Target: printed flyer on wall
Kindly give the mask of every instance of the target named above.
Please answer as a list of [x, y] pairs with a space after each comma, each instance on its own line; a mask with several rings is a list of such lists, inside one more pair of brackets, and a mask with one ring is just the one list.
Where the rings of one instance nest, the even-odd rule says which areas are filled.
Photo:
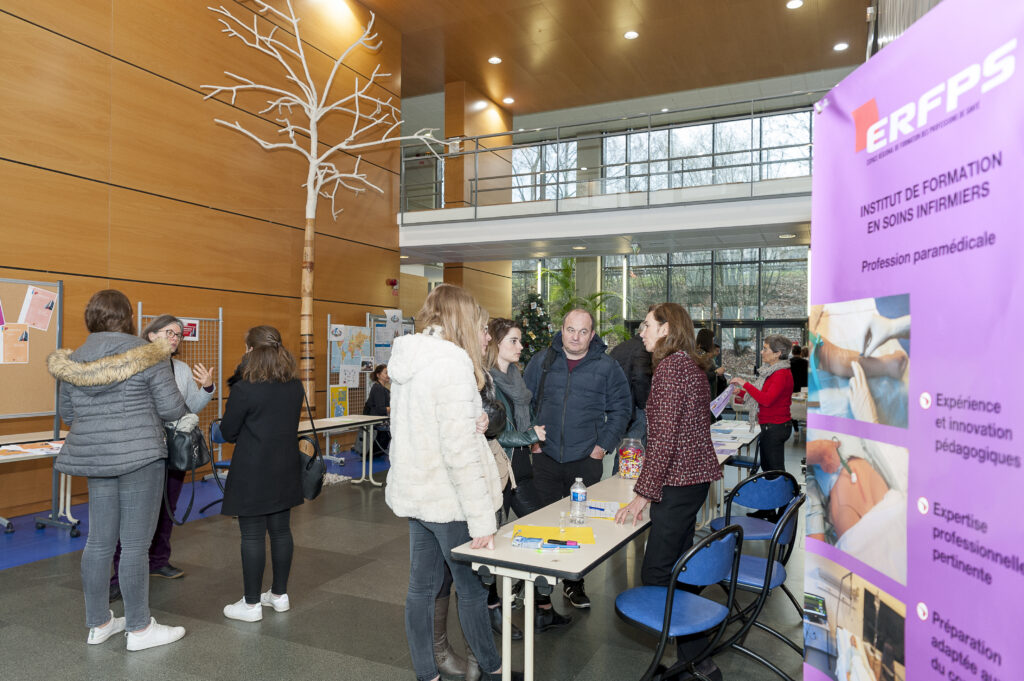
[[1024, 330], [1024, 277], [1019, 266], [1024, 249], [1024, 125], [1024, 3], [995, 0], [945, 0], [843, 81], [818, 103], [814, 120], [811, 303], [804, 616], [805, 679], [847, 681], [919, 680], [1006, 681], [1023, 678], [1024, 660], [1020, 622], [1024, 593], [1024, 524], [1016, 515], [1024, 485], [1023, 449], [1014, 433], [1024, 406], [1015, 364]]

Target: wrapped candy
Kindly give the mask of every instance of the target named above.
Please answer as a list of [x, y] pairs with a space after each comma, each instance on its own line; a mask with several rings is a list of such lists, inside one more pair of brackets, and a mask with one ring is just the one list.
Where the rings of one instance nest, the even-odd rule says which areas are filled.
[[639, 439], [627, 438], [621, 444], [619, 450], [619, 474], [621, 478], [628, 479], [637, 479], [641, 471], [645, 452], [642, 444]]

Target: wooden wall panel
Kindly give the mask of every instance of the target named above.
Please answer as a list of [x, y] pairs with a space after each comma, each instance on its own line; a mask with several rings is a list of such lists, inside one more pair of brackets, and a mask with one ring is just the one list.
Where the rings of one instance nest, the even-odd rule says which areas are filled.
[[109, 94], [111, 65], [108, 57], [9, 15], [0, 13], [0, 88], [4, 95], [0, 99], [0, 148], [4, 157], [47, 167], [59, 167], [65, 172], [102, 180], [109, 178], [109, 143], [108, 134], [111, 104]]
[[205, 287], [294, 297], [299, 289], [302, 255], [302, 233], [299, 229], [211, 210], [197, 206], [121, 189], [111, 189], [110, 206], [110, 277], [193, 286], [200, 282]]
[[[107, 234], [109, 214], [107, 186], [18, 164], [0, 163], [0, 213], [3, 217], [3, 244], [0, 248], [0, 267], [5, 265], [26, 268], [107, 275], [109, 259]], [[17, 278], [48, 278], [42, 275]]]
[[492, 317], [510, 317], [512, 289], [511, 272], [511, 262], [477, 263], [445, 263], [444, 281], [464, 288], [474, 296], [479, 304], [487, 310]]
[[421, 307], [429, 292], [429, 282], [426, 277], [404, 273], [400, 273], [400, 300], [399, 305], [405, 316], [414, 316]]
[[76, 0], [72, 2], [45, 2], [38, 0], [3, 0], [3, 9], [9, 13], [100, 50], [109, 52], [111, 45], [111, 14], [114, 0]]
[[353, 303], [386, 308], [398, 302], [392, 294], [392, 288], [386, 284], [386, 279], [397, 279], [399, 275], [398, 253], [391, 251], [318, 235], [315, 244], [317, 266], [315, 272], [314, 295], [317, 300]]
[[329, 201], [321, 201], [316, 224], [317, 232], [387, 248], [397, 251], [399, 246], [396, 219], [400, 182], [399, 175], [368, 165], [363, 165], [360, 170], [366, 173], [370, 181], [383, 190], [383, 195], [371, 189], [358, 195], [353, 194], [344, 189], [339, 190], [339, 204], [343, 209], [336, 219], [332, 217]]
[[[237, 120], [274, 136], [273, 124], [222, 102], [204, 101], [196, 86], [228, 69], [249, 75], [265, 72], [258, 55], [223, 36], [204, 3], [161, 3], [154, 0], [82, 0], [65, 3], [1, 0], [0, 86], [10, 95], [0, 100], [0, 144], [11, 161], [0, 161], [0, 213], [11, 228], [0, 251], [0, 277], [65, 281], [65, 346], [78, 347], [87, 335], [81, 313], [93, 292], [110, 286], [124, 291], [134, 303], [142, 300], [144, 312], [214, 317], [219, 306], [224, 308], [224, 362], [216, 371], [220, 389], [244, 351], [244, 334], [252, 325], [272, 324], [281, 330], [285, 344], [298, 354], [299, 267], [304, 209], [304, 164], [300, 156], [266, 152], [242, 135], [213, 123], [215, 117]], [[342, 323], [362, 324], [368, 311], [376, 313], [399, 302], [384, 280], [398, 277], [397, 193], [400, 158], [396, 144], [366, 153], [361, 170], [386, 193], [339, 194], [342, 218], [334, 224], [326, 200], [318, 205], [317, 275], [315, 309], [318, 338], [323, 338], [327, 311]], [[49, 504], [50, 461], [0, 466], [0, 515], [38, 512]], [[297, 0], [310, 42], [325, 41], [313, 49], [313, 69], [323, 70], [347, 39], [327, 17], [336, 3]], [[384, 51], [358, 57], [339, 83], [349, 88], [359, 69], [369, 73], [379, 61], [397, 74], [401, 45], [393, 28], [379, 24]], [[47, 429], [50, 418], [0, 422], [0, 434]], [[325, 343], [317, 342], [317, 379], [322, 382]], [[75, 501], [84, 499], [85, 480], [74, 480]], [[247, 12], [244, 1], [227, 4]], [[368, 12], [353, 4], [358, 17]], [[349, 18], [349, 31], [359, 31]]]
[[177, 85], [120, 63], [115, 63], [113, 69], [111, 133], [112, 181], [120, 185], [299, 227], [304, 221], [305, 191], [300, 187], [307, 173], [298, 154], [281, 151], [268, 153], [230, 129], [212, 123], [213, 117], [243, 118], [255, 133], [271, 134], [274, 127], [218, 102], [203, 102], [198, 95]]

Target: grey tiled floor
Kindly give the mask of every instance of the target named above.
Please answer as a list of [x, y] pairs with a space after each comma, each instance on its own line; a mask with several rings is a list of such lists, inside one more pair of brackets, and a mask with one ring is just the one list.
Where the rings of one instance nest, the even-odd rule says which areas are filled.
[[[384, 503], [384, 490], [344, 484], [326, 489], [320, 499], [297, 509], [292, 516], [296, 548], [289, 590], [293, 608], [287, 613], [266, 612], [261, 624], [225, 620], [220, 609], [242, 595], [237, 524], [225, 516], [197, 521], [175, 529], [173, 562], [188, 572], [182, 580], [151, 580], [151, 608], [159, 622], [186, 626], [188, 633], [180, 643], [147, 651], [127, 654], [121, 636], [97, 646], [85, 645], [84, 607], [79, 580], [79, 552], [0, 572], [0, 681], [117, 680], [174, 681], [287, 679], [414, 680], [404, 629], [404, 598], [408, 576], [407, 521], [394, 517]], [[654, 639], [621, 621], [614, 613], [614, 595], [637, 583], [643, 543], [634, 543], [587, 576], [587, 590], [594, 603], [590, 612], [573, 611], [574, 624], [563, 631], [540, 634], [536, 640], [536, 667], [538, 680], [574, 681], [638, 679], [651, 659]], [[756, 629], [749, 635], [748, 646], [767, 656], [796, 679], [802, 678], [800, 656]], [[783, 593], [776, 594], [768, 603], [762, 619], [796, 641], [802, 634], [801, 620]], [[755, 681], [778, 678], [763, 667], [733, 652], [715, 658], [727, 679]], [[802, 592], [803, 548], [801, 544], [790, 561], [787, 585], [799, 597]], [[787, 448], [787, 466], [798, 475], [802, 445]], [[449, 628], [457, 646], [463, 646], [454, 607]], [[522, 643], [513, 643], [513, 668], [521, 668]], [[555, 595], [555, 607], [564, 612], [572, 610]], [[513, 619], [521, 624], [522, 610], [514, 612]], [[734, 485], [734, 472], [728, 471], [727, 482]]]

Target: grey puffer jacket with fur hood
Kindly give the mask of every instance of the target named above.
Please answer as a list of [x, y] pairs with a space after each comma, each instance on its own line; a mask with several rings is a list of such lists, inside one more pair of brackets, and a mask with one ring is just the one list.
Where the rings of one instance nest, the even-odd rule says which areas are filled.
[[175, 380], [169, 359], [169, 344], [161, 339], [151, 344], [138, 337], [117, 332], [91, 333], [84, 344], [76, 350], [62, 349], [51, 354], [47, 360], [50, 373], [61, 382], [59, 395], [61, 419], [71, 427], [55, 467], [65, 474], [87, 477], [110, 477], [124, 475], [167, 455], [163, 423], [176, 420], [188, 412]]

